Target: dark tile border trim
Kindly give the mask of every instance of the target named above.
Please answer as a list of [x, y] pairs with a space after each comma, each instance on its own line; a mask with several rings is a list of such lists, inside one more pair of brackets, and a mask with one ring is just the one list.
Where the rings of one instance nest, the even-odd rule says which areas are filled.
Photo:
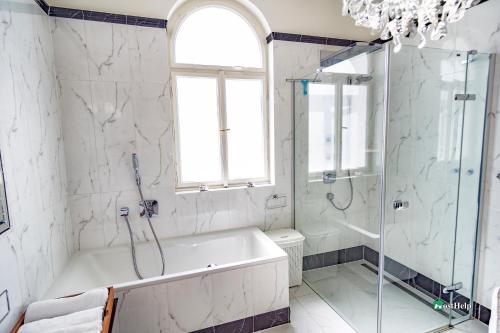
[[305, 271], [318, 268], [340, 264], [346, 263], [359, 260], [364, 259], [364, 246], [358, 246], [356, 247], [323, 253], [303, 257], [303, 270]]
[[43, 0], [34, 0], [41, 8], [46, 14], [50, 14], [49, 13], [50, 6]]
[[[350, 248], [307, 256], [303, 257], [303, 271], [345, 263], [363, 259], [377, 267], [379, 263], [379, 253], [367, 246], [359, 246]], [[440, 298], [447, 302], [450, 301], [449, 295], [443, 292], [444, 286], [428, 277], [396, 261], [389, 257], [385, 256], [385, 261], [384, 266], [386, 271], [401, 281], [413, 287], [423, 293], [432, 298]], [[472, 311], [473, 317], [488, 325], [492, 311], [479, 303], [473, 302], [473, 307]], [[470, 299], [458, 293], [454, 298], [453, 303], [462, 306], [470, 305]], [[467, 314], [464, 310], [463, 315]]]
[[215, 326], [192, 332], [190, 333], [251, 333], [289, 323], [290, 321], [290, 307], [285, 308], [265, 313], [227, 323], [222, 324]]
[[274, 40], [286, 41], [306, 43], [326, 45], [342, 46], [346, 47], [357, 41], [353, 40], [350, 40], [334, 38], [322, 37], [306, 35], [276, 32], [273, 32], [266, 37], [267, 44]]
[[67, 8], [50, 6], [43, 0], [34, 0], [42, 9], [47, 15], [55, 17], [67, 18], [101, 22], [121, 24], [146, 27], [159, 28], [165, 29], [167, 25], [167, 20], [161, 19], [127, 15], [109, 13]]

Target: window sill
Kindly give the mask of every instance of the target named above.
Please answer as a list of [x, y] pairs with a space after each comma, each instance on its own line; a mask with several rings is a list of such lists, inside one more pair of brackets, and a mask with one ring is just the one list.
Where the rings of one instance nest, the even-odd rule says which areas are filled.
[[255, 189], [266, 188], [274, 187], [276, 185], [273, 183], [260, 183], [262, 184], [257, 184], [253, 187], [249, 187], [244, 185], [239, 186], [221, 187], [216, 187], [210, 188], [206, 191], [200, 191], [199, 189], [195, 188], [176, 189], [175, 194], [178, 195], [190, 194], [203, 193], [207, 193], [226, 191], [240, 190], [247, 189], [251, 190]]

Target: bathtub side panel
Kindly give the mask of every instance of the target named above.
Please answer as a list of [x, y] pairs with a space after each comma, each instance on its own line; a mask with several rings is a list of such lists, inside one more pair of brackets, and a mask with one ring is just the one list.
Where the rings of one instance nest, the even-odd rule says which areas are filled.
[[120, 292], [113, 333], [136, 333], [140, 331], [146, 333], [152, 332], [185, 333], [199, 330], [289, 307], [288, 288], [288, 262], [285, 257], [283, 260], [243, 268], [220, 272], [213, 272], [194, 277], [131, 289]]
[[159, 284], [140, 288], [132, 289], [118, 294], [119, 301], [117, 307], [113, 328], [113, 333], [155, 333], [160, 332], [165, 333], [169, 333], [170, 321], [168, 307], [167, 284]]
[[212, 286], [213, 302], [214, 306], [213, 311], [214, 326], [229, 322], [253, 316], [254, 315], [253, 298], [253, 285], [252, 276], [253, 268], [250, 267], [241, 269], [212, 274]]
[[170, 333], [192, 332], [199, 329], [213, 326], [213, 312], [212, 275], [208, 274], [187, 279], [170, 282], [167, 284], [170, 325]]
[[288, 260], [287, 257], [282, 260], [253, 267], [252, 279], [253, 281], [253, 297], [254, 315], [261, 314], [285, 308], [289, 306], [289, 291]]

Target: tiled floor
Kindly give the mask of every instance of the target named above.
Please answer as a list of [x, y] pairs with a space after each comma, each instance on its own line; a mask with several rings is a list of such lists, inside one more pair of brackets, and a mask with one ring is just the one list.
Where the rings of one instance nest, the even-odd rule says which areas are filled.
[[[305, 283], [301, 286], [290, 289], [291, 323], [277, 327], [262, 331], [262, 333], [354, 333], [356, 332], [347, 322], [310, 288]], [[426, 311], [419, 308], [419, 304], [415, 305], [410, 302], [412, 304], [396, 312], [403, 315], [404, 319], [393, 323], [393, 325], [400, 325], [393, 329], [385, 327], [384, 332], [410, 332], [423, 333], [426, 329], [420, 330], [413, 328], [407, 331], [408, 323], [404, 322], [420, 316], [425, 316], [431, 320], [436, 320], [437, 317], [433, 319]], [[487, 327], [483, 324], [477, 321], [468, 321], [446, 332], [455, 333], [487, 333]], [[362, 297], [358, 289], [358, 293], [350, 286], [344, 285], [345, 290], [336, 290], [340, 294], [354, 294], [356, 297]], [[358, 271], [357, 267], [351, 267], [353, 275], [364, 276], [362, 271]], [[349, 277], [352, 284], [356, 285], [356, 279], [352, 275], [347, 275], [343, 278]], [[396, 291], [392, 291], [396, 296], [390, 296], [394, 300], [398, 300], [400, 296]], [[365, 297], [373, 297], [372, 293], [365, 290], [366, 293]], [[404, 311], [416, 311], [409, 315], [404, 315]], [[361, 311], [366, 311], [374, 304], [370, 304]], [[338, 279], [342, 279], [342, 273], [336, 275]], [[358, 298], [353, 304], [359, 304]], [[369, 319], [368, 323], [373, 323]], [[319, 276], [316, 276], [319, 282]], [[371, 316], [372, 310], [369, 310]], [[327, 272], [323, 272], [324, 276]], [[441, 324], [441, 317], [439, 321]]]
[[447, 333], [486, 333], [488, 332], [488, 328], [486, 325], [479, 321], [475, 320], [470, 320], [468, 321], [456, 326], [454, 329], [447, 331]]
[[277, 327], [262, 331], [268, 333], [330, 333], [334, 332], [339, 333], [356, 333], [339, 315], [305, 284], [301, 286], [290, 289], [291, 323]]
[[[372, 333], [376, 333], [377, 319], [377, 303], [378, 297], [377, 293], [378, 279], [377, 273], [371, 270], [367, 266], [363, 266], [363, 260], [344, 264], [325, 267], [304, 272], [304, 279], [341, 317], [346, 319], [356, 331]], [[447, 325], [448, 317], [443, 313], [438, 312], [432, 309], [429, 304], [419, 300], [387, 280], [384, 284], [383, 295], [383, 331], [390, 333], [419, 333], [433, 330]]]

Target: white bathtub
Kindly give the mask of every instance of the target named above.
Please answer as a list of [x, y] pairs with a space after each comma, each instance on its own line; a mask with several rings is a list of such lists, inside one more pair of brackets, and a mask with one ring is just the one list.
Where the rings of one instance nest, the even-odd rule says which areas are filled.
[[45, 298], [57, 297], [75, 293], [101, 286], [113, 286], [117, 293], [119, 301], [113, 332], [147, 332], [152, 331], [189, 332], [282, 309], [288, 307], [288, 263], [286, 253], [257, 228], [245, 228], [166, 240], [161, 241], [166, 259], [166, 274], [160, 277], [161, 262], [159, 254], [153, 242], [137, 244], [137, 255], [139, 270], [147, 279], [138, 280], [133, 269], [130, 247], [126, 246], [78, 252], [74, 255], [63, 271], [46, 294]]

